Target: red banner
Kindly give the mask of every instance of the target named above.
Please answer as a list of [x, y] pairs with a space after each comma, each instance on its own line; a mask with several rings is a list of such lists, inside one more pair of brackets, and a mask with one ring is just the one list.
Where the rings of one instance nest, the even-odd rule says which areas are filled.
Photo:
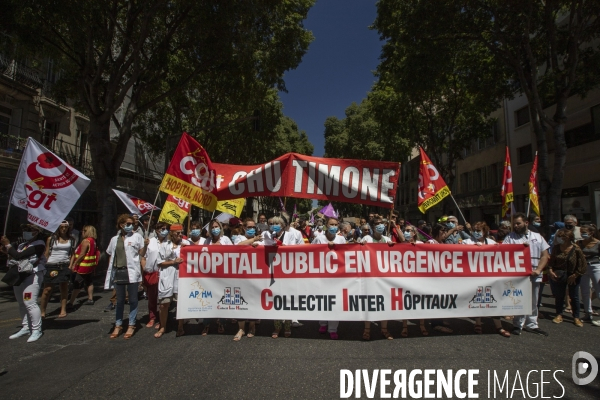
[[245, 166], [213, 163], [217, 173], [217, 196], [219, 200], [225, 200], [258, 196], [278, 196], [358, 203], [393, 208], [400, 168], [400, 163], [375, 161], [323, 158], [307, 156], [295, 153], [289, 153], [263, 165]]

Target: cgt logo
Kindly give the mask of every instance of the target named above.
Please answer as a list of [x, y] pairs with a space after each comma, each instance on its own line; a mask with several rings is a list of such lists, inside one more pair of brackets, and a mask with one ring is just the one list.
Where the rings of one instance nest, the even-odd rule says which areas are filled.
[[[580, 385], [586, 385], [592, 382], [596, 377], [598, 373], [598, 363], [594, 356], [588, 353], [583, 351], [579, 351], [574, 354], [572, 360], [572, 378], [575, 384]], [[587, 373], [589, 370], [589, 375], [584, 378], [579, 376]]]

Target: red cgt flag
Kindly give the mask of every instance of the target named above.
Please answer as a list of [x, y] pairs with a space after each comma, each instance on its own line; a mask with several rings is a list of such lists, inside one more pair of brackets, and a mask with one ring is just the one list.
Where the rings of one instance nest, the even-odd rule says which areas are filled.
[[184, 132], [161, 183], [160, 190], [209, 211], [214, 211], [217, 205], [216, 186], [216, 175], [215, 170], [205, 149], [193, 138], [185, 132]]
[[537, 181], [537, 174], [538, 156], [536, 151], [536, 153], [530, 176], [529, 183], [529, 194], [530, 204], [537, 216], [540, 216], [539, 195], [539, 191]]
[[418, 196], [418, 206], [421, 212], [425, 213], [427, 209], [431, 208], [441, 201], [445, 197], [451, 194], [450, 190], [441, 175], [432, 163], [422, 148], [420, 148], [420, 153], [421, 159], [419, 173]]
[[512, 203], [514, 199], [513, 185], [512, 180], [512, 173], [510, 159], [509, 149], [510, 148], [506, 147], [506, 157], [504, 165], [503, 181], [502, 186], [501, 195], [503, 199], [502, 206], [502, 212], [501, 214], [504, 218], [509, 208], [509, 203]]

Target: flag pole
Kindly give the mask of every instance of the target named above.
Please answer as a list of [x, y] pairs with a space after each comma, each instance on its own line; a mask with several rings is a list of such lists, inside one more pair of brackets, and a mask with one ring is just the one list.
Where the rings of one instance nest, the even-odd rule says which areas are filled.
[[5, 221], [4, 225], [3, 236], [6, 236], [8, 221], [11, 204], [11, 201], [12, 195], [9, 199], [9, 201], [5, 217]]
[[160, 189], [158, 189], [157, 192], [154, 203], [153, 202], [153, 207], [151, 211], [149, 219], [148, 228], [145, 233], [145, 239], [148, 239], [150, 228], [152, 221], [152, 217], [155, 207], [156, 204], [158, 200], [160, 192]]
[[466, 224], [468, 223], [462, 212], [459, 207], [452, 194], [450, 192], [450, 197], [451, 197], [456, 207], [464, 222]]
[[529, 196], [528, 200], [527, 213], [527, 218], [529, 218], [530, 210], [531, 199]]
[[191, 204], [190, 203], [190, 208], [188, 214], [187, 229], [186, 234], [189, 235], [191, 223], [191, 219], [192, 209], [193, 205]]

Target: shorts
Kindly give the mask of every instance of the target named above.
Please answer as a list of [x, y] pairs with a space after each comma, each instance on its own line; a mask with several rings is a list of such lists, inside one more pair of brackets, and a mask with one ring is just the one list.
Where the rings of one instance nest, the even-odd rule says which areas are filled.
[[71, 271], [69, 268], [69, 263], [62, 263], [64, 264], [45, 265], [46, 270], [44, 276], [44, 284], [53, 284], [66, 283], [70, 282], [71, 275]]
[[159, 298], [158, 300], [158, 304], [168, 304], [172, 302], [173, 301], [178, 301], [178, 294], [174, 292], [173, 296], [163, 298]]
[[73, 285], [74, 289], [84, 289], [88, 287], [93, 285], [93, 275], [92, 273], [86, 274], [82, 274], [76, 273]]

